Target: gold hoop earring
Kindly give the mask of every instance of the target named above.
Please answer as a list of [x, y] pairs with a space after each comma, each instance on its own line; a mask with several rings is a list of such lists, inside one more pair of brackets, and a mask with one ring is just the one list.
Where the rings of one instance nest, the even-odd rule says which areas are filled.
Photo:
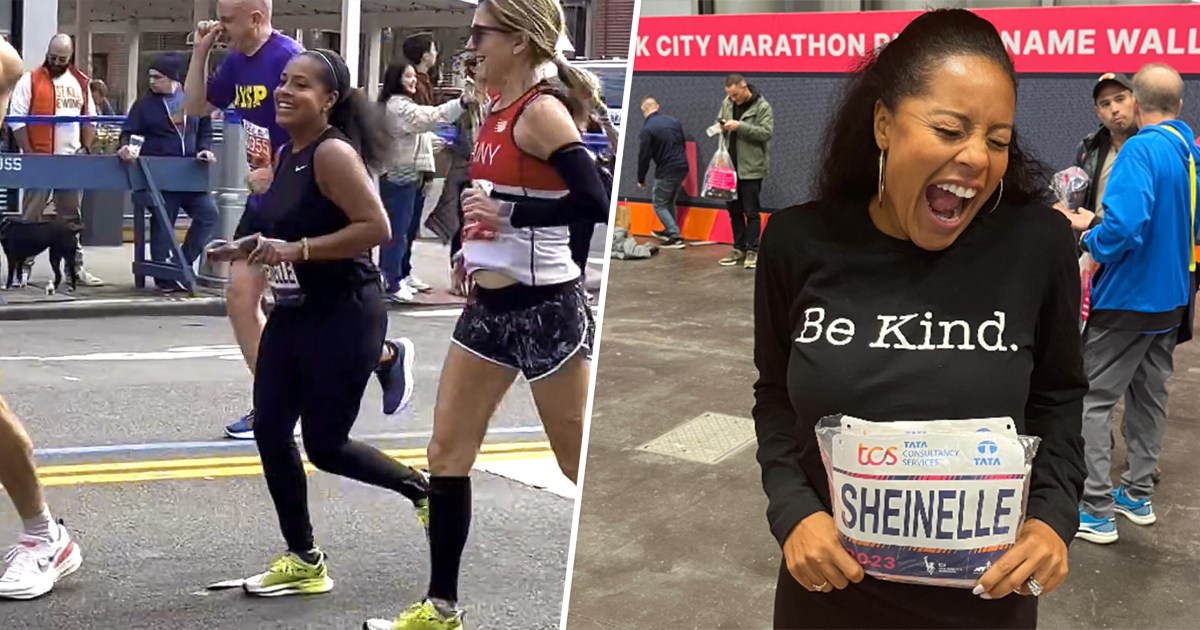
[[1001, 179], [999, 183], [999, 193], [995, 202], [992, 208], [988, 211], [987, 215], [989, 215], [995, 211], [998, 207], [1003, 195], [1003, 179]]
[[885, 185], [885, 179], [884, 175], [885, 165], [885, 153], [887, 152], [881, 150], [879, 155], [878, 190], [881, 206]]

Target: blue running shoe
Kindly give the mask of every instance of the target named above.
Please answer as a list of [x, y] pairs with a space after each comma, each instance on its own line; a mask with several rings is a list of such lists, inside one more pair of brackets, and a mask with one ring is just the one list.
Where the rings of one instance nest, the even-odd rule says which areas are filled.
[[[230, 438], [240, 440], [254, 440], [253, 425], [256, 411], [252, 410], [237, 421], [225, 427], [225, 435]], [[300, 423], [296, 423], [293, 434], [297, 438], [301, 436], [302, 431]]]
[[235, 422], [225, 427], [225, 433], [227, 437], [239, 440], [254, 440], [253, 423], [255, 412], [252, 410]]
[[415, 348], [411, 340], [407, 338], [398, 338], [387, 342], [395, 353], [394, 360], [380, 366], [376, 371], [376, 375], [383, 389], [383, 412], [387, 415], [392, 415], [407, 407], [411, 399], [414, 387], [412, 368], [415, 357]]
[[1075, 536], [1097, 544], [1109, 544], [1118, 541], [1118, 534], [1115, 522], [1115, 517], [1102, 518], [1091, 515], [1080, 506], [1079, 508], [1080, 524]]
[[1113, 491], [1113, 497], [1115, 502], [1114, 511], [1126, 517], [1135, 524], [1142, 525], [1150, 525], [1156, 522], [1156, 518], [1150, 499], [1134, 500], [1128, 496], [1126, 488], [1122, 486]]

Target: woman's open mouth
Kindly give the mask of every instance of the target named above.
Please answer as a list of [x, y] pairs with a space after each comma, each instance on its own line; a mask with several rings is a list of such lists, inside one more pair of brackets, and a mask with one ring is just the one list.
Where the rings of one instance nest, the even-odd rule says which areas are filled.
[[926, 189], [925, 194], [926, 205], [931, 216], [936, 224], [948, 228], [954, 228], [959, 226], [964, 219], [966, 205], [978, 194], [979, 189], [958, 184], [950, 183], [930, 184]]

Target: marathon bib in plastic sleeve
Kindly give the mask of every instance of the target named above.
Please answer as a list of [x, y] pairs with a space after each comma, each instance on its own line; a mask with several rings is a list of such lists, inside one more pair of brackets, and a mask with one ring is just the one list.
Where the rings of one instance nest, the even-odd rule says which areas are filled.
[[723, 135], [718, 148], [710, 162], [705, 174], [701, 196], [707, 198], [725, 201], [737, 200], [737, 174], [733, 167], [732, 159], [726, 147], [726, 142]]
[[983, 575], [1015, 542], [1024, 517], [1032, 463], [1040, 438], [1017, 435], [1012, 419], [996, 418], [881, 423], [840, 415], [821, 419], [816, 430], [830, 485], [833, 517], [843, 545], [873, 577], [892, 581], [972, 589]]
[[267, 268], [268, 282], [276, 306], [298, 306], [304, 303], [304, 294], [299, 282], [294, 266], [290, 263], [285, 262]]
[[1090, 184], [1090, 179], [1085, 171], [1078, 167], [1073, 166], [1053, 174], [1050, 187], [1056, 199], [1064, 205], [1069, 211], [1076, 211], [1084, 205]]

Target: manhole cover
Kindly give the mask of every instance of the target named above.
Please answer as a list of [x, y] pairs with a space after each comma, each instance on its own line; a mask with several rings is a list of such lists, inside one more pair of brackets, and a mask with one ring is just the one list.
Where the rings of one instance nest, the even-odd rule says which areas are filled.
[[707, 464], [716, 464], [755, 440], [754, 424], [752, 419], [708, 412], [686, 422], [663, 435], [639, 447], [637, 449]]

